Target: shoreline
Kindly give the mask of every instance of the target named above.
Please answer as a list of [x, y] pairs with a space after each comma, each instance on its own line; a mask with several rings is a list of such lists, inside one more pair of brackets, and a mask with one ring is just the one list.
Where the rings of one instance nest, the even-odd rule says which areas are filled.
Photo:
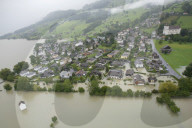
[[30, 60], [30, 56], [35, 54], [33, 54], [33, 51], [37, 43], [44, 43], [45, 41], [45, 39], [39, 39], [41, 40], [36, 40], [36, 42], [28, 54], [26, 59], [25, 60], [29, 65], [29, 69], [33, 68], [32, 67]]

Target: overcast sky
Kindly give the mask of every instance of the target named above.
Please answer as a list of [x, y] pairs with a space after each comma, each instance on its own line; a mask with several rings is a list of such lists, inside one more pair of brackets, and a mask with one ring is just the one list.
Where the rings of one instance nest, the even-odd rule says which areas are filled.
[[35, 23], [40, 20], [49, 13], [53, 11], [59, 10], [76, 9], [80, 9], [86, 4], [91, 3], [96, 1], [98, 0], [0, 0], [0, 35], [10, 32], [12, 32], [18, 29]]

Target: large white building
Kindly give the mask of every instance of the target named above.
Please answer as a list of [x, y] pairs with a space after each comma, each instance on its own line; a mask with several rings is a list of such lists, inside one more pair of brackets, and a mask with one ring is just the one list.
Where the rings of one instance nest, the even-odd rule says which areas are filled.
[[166, 35], [171, 35], [180, 34], [181, 30], [182, 29], [178, 26], [164, 26], [163, 34]]

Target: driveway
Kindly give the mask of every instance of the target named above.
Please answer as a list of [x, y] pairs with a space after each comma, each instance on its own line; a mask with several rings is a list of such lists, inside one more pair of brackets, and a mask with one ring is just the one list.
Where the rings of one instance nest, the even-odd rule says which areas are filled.
[[159, 55], [160, 59], [165, 67], [168, 69], [169, 75], [173, 75], [174, 76], [178, 79], [181, 79], [181, 77], [178, 73], [173, 70], [171, 66], [167, 63], [159, 53], [156, 48], [154, 43], [153, 39], [151, 39], [151, 43], [153, 51], [155, 52]]

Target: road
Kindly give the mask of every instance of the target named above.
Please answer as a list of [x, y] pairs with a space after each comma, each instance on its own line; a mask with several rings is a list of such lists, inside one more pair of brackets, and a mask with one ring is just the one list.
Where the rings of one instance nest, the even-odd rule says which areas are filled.
[[165, 67], [168, 69], [169, 75], [175, 76], [177, 79], [181, 79], [182, 78], [178, 73], [173, 70], [171, 66], [167, 63], [159, 53], [156, 48], [154, 42], [152, 38], [151, 40], [152, 50], [158, 54], [160, 58], [160, 59]]

